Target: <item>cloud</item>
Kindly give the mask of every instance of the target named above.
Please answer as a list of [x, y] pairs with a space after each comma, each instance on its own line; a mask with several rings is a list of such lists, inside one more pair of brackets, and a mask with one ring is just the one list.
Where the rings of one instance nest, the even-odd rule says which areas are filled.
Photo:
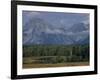
[[84, 24], [89, 24], [90, 20], [90, 16], [88, 14], [88, 17], [87, 15], [83, 21]]
[[40, 15], [41, 13], [40, 12], [28, 11], [23, 11], [23, 25], [25, 25], [28, 21], [34, 17], [36, 17]]
[[34, 17], [35, 16], [40, 15], [40, 12], [28, 11], [23, 11], [23, 14], [28, 17]]
[[59, 29], [52, 29], [54, 30], [50, 29], [47, 28], [46, 31], [48, 33], [54, 34], [58, 34], [63, 33], [63, 31]]
[[66, 23], [65, 22], [65, 20], [61, 19], [60, 22], [62, 24]]

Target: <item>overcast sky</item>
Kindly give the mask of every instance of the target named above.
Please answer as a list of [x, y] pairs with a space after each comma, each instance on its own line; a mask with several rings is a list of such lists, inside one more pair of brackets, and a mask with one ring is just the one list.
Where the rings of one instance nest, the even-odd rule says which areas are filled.
[[57, 27], [58, 26], [65, 26], [66, 28], [72, 26], [73, 24], [83, 22], [88, 23], [89, 21], [89, 14], [85, 13], [69, 13], [55, 12], [45, 12], [41, 11], [43, 12], [37, 11], [24, 11], [22, 12], [23, 20], [23, 25], [25, 25], [31, 18], [35, 17], [36, 18], [40, 18], [46, 21], [46, 22], [51, 24]]

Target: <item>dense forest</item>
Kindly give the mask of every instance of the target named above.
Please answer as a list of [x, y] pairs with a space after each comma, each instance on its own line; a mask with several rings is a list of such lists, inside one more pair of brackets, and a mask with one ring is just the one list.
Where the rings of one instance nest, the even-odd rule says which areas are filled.
[[[85, 61], [89, 62], [89, 45], [34, 45], [30, 46], [23, 46], [23, 58], [24, 56], [23, 60], [24, 58], [23, 62], [24, 64], [27, 63], [41, 63], [48, 64], [53, 63], [51, 64], [55, 63], [59, 63], [74, 62], [85, 62]], [[30, 58], [29, 62], [28, 60], [27, 57], [28, 58]]]

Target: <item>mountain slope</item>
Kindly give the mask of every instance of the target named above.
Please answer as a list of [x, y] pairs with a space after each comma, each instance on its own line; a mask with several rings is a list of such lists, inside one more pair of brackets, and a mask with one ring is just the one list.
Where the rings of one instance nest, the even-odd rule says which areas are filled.
[[[88, 28], [86, 28], [87, 26], [83, 23], [72, 24], [74, 25], [67, 30], [65, 28], [67, 27], [64, 27], [66, 26], [56, 27], [48, 23], [44, 20], [39, 18], [33, 18], [27, 23], [25, 23], [27, 24], [23, 26], [23, 44], [26, 45], [41, 44], [61, 44], [65, 45], [76, 44], [84, 44], [89, 42], [88, 37], [89, 39], [89, 32]], [[84, 40], [87, 38], [86, 43]]]

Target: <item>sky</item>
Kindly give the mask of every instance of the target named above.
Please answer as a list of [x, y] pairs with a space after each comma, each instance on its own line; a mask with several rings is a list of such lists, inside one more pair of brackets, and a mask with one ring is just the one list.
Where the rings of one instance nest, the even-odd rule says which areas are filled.
[[64, 27], [68, 28], [74, 24], [76, 23], [80, 23], [83, 22], [88, 23], [89, 21], [89, 14], [87, 13], [70, 13], [64, 12], [66, 13], [62, 12], [51, 12], [37, 11], [23, 11], [22, 14], [23, 21], [23, 25], [24, 25], [29, 21], [31, 20], [29, 19], [36, 18], [40, 18], [44, 20], [44, 21], [57, 27], [66, 26]]

